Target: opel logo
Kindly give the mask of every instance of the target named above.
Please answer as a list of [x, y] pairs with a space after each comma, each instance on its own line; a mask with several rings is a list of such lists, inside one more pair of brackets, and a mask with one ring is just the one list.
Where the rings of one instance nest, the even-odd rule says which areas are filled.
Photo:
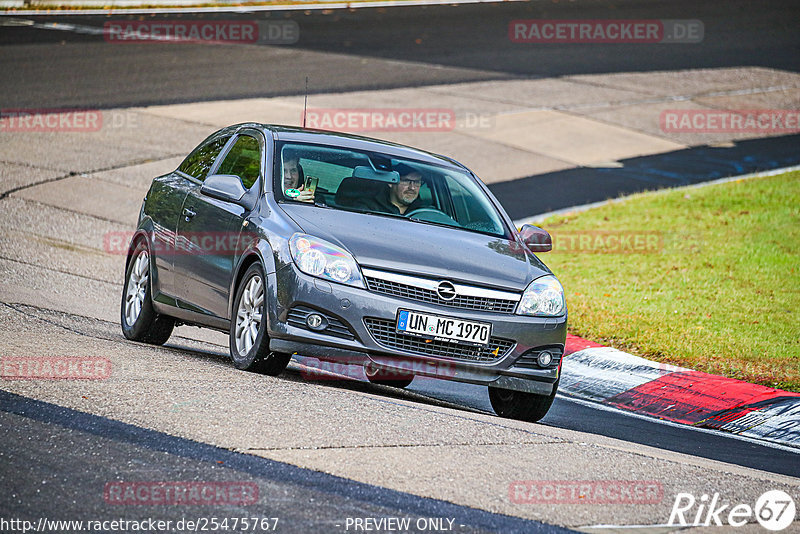
[[437, 287], [437, 293], [439, 297], [443, 300], [447, 301], [451, 301], [456, 298], [457, 295], [455, 287], [451, 282], [447, 281], [441, 281]]

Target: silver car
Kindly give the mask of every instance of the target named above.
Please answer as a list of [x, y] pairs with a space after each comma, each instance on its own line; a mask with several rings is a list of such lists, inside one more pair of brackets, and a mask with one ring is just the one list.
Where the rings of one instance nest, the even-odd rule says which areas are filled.
[[567, 312], [563, 290], [558, 280], [534, 253], [551, 250], [550, 236], [543, 230], [526, 224], [519, 232], [485, 185], [463, 165], [442, 156], [378, 140], [330, 132], [248, 123], [224, 128], [204, 140], [174, 172], [155, 178], [144, 200], [127, 259], [121, 310], [122, 331], [128, 339], [157, 344], [166, 342], [176, 324], [190, 324], [229, 332], [231, 357], [236, 368], [279, 375], [294, 354], [362, 366], [371, 382], [406, 387], [416, 374], [488, 386], [492, 407], [500, 415], [534, 422], [545, 416], [556, 394], [566, 334]]

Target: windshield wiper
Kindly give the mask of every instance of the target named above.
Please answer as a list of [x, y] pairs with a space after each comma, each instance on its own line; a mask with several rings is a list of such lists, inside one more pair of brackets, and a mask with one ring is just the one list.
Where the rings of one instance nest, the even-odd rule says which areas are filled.
[[417, 223], [428, 224], [449, 228], [465, 229], [463, 226], [437, 222], [421, 219], [415, 217], [411, 217], [406, 219]]
[[379, 212], [369, 211], [365, 211], [360, 213], [365, 213], [370, 215], [386, 217], [396, 218], [409, 221], [410, 219], [401, 214], [396, 214], [388, 212]]
[[396, 218], [400, 218], [406, 220], [410, 220], [402, 214], [396, 214], [388, 212], [380, 212], [376, 211], [364, 210], [356, 208], [348, 208], [340, 207], [339, 210], [371, 215], [379, 216], [383, 216]]
[[502, 234], [497, 234], [492, 232], [479, 230], [460, 225], [460, 222], [458, 226], [451, 224], [435, 222], [412, 217], [407, 219], [414, 222], [439, 226], [447, 228], [456, 229], [497, 238], [508, 239], [512, 239], [510, 236]]

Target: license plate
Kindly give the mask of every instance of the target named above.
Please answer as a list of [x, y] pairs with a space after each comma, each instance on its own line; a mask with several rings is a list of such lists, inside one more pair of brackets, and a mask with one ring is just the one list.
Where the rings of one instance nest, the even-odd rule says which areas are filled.
[[430, 339], [460, 342], [480, 346], [488, 345], [491, 333], [491, 323], [468, 321], [442, 316], [428, 314], [407, 310], [399, 310], [397, 316], [396, 331]]

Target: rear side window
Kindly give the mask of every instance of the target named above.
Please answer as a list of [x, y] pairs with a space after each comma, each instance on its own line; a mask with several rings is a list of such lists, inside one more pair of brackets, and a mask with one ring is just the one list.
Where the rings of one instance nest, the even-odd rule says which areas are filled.
[[178, 170], [195, 178], [201, 181], [205, 180], [207, 174], [222, 149], [231, 137], [229, 135], [216, 139], [195, 149], [184, 161], [180, 166]]
[[245, 135], [240, 135], [220, 165], [217, 174], [237, 175], [246, 189], [250, 189], [259, 177], [261, 165], [261, 153], [259, 144], [257, 139], [251, 136]]

